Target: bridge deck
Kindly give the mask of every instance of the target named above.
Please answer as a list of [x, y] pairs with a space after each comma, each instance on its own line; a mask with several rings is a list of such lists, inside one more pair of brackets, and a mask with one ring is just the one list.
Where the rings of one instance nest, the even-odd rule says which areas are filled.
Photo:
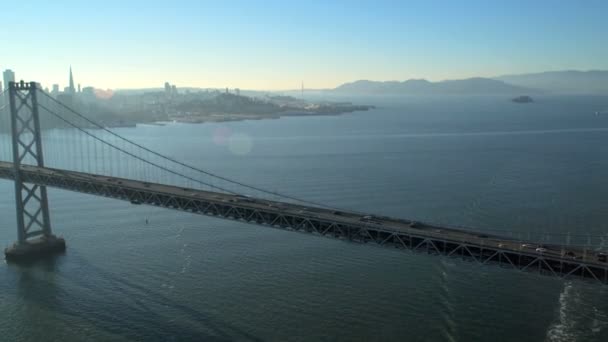
[[[363, 243], [372, 242], [380, 245], [469, 259], [484, 264], [493, 263], [505, 267], [563, 277], [575, 276], [593, 279], [608, 284], [608, 266], [602, 253], [558, 245], [543, 245], [544, 250], [537, 253], [538, 244], [514, 239], [459, 229], [443, 227], [401, 219], [366, 215], [358, 213], [341, 211], [220, 193], [70, 171], [22, 165], [21, 175], [24, 182], [129, 201], [134, 204], [146, 204], [291, 230], [305, 232]], [[0, 178], [14, 179], [13, 163], [0, 162]]]

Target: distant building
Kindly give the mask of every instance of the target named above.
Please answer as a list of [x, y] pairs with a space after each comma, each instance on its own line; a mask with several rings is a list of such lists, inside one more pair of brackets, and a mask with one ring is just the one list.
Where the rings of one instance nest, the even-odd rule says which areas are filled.
[[71, 95], [75, 94], [75, 89], [73, 76], [72, 71], [72, 69], [70, 65], [69, 78], [69, 86], [68, 91]]
[[[0, 111], [0, 129], [0, 133], [8, 131], [8, 128], [10, 125], [8, 110], [6, 111]], [[7, 96], [0, 96], [0, 107], [4, 107], [8, 102], [8, 94], [5, 95]], [[0, 82], [0, 93], [3, 89], [2, 86], [2, 82]], [[1, 114], [5, 114], [6, 112], [6, 115], [1, 115]]]
[[171, 86], [169, 82], [165, 82], [164, 89], [165, 87], [165, 95], [168, 97], [172, 96], [171, 95]]
[[[37, 98], [38, 104], [48, 108], [49, 102], [49, 101], [48, 97], [44, 96], [38, 96], [38, 100]], [[43, 89], [43, 87], [40, 82], [36, 82], [36, 88], [45, 91], [45, 93], [48, 93], [48, 87], [45, 89]]]
[[95, 88], [93, 87], [84, 87], [82, 90], [83, 95], [94, 95], [95, 91]]
[[69, 93], [69, 89], [70, 88], [66, 87], [66, 92], [58, 95], [57, 98], [57, 100], [65, 105], [70, 106], [74, 105], [73, 104], [73, 95]]
[[95, 89], [94, 87], [86, 87], [82, 88], [82, 93], [80, 94], [80, 98], [85, 102], [91, 102], [96, 100]]
[[171, 93], [172, 97], [176, 97], [177, 95], [177, 90], [176, 85], [172, 85], [171, 89]]
[[14, 82], [15, 80], [15, 73], [10, 69], [6, 69], [3, 74], [4, 86], [5, 87], [4, 90], [7, 90], [9, 86], [9, 82]]
[[55, 97], [59, 94], [60, 90], [59, 89], [59, 85], [57, 84], [53, 84], [52, 87], [51, 95]]
[[78, 87], [78, 93], [81, 93], [81, 85], [79, 82]]
[[237, 96], [240, 96], [240, 89], [239, 88], [235, 88], [235, 92]]

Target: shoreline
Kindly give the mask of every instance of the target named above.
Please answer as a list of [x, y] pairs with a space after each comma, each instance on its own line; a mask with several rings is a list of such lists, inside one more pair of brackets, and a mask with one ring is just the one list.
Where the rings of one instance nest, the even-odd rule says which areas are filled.
[[[295, 111], [287, 111], [274, 113], [262, 114], [225, 113], [213, 113], [205, 115], [181, 116], [177, 116], [169, 117], [169, 122], [175, 122], [193, 124], [213, 123], [224, 122], [231, 122], [251, 120], [272, 120], [279, 119], [283, 117], [308, 116], [336, 116], [359, 111], [367, 111], [376, 107], [374, 106], [357, 106], [357, 108], [349, 108], [348, 110], [328, 112], [317, 112]], [[140, 125], [144, 123], [136, 123]], [[155, 123], [147, 123], [151, 125]]]
[[[270, 113], [249, 114], [245, 113], [220, 113], [198, 114], [186, 116], [187, 115], [169, 115], [166, 120], [150, 119], [152, 120], [124, 120], [112, 122], [105, 122], [101, 121], [97, 123], [104, 128], [110, 129], [119, 128], [134, 128], [140, 125], [165, 126], [169, 123], [175, 122], [179, 123], [194, 124], [232, 122], [251, 120], [275, 120], [284, 117], [325, 116], [336, 116], [361, 111], [368, 111], [377, 107], [370, 105], [347, 105], [349, 106], [332, 107], [328, 108], [324, 111], [296, 110], [293, 109]], [[69, 128], [67, 127], [42, 127], [43, 130]], [[92, 125], [84, 128], [89, 129], [101, 129], [103, 128]]]

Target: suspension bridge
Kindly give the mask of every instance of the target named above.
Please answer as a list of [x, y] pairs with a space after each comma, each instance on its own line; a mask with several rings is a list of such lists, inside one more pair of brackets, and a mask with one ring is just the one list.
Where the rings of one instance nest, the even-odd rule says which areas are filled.
[[363, 243], [467, 260], [477, 263], [565, 278], [576, 277], [608, 284], [608, 267], [604, 246], [594, 246], [590, 243], [572, 242], [575, 236], [555, 234], [551, 240], [544, 237], [523, 239], [508, 232], [479, 231], [468, 228], [457, 228], [346, 210], [238, 181], [180, 161], [122, 136], [107, 127], [102, 121], [83, 115], [77, 107], [58, 100], [41, 90], [35, 82], [25, 83], [10, 82], [8, 90], [0, 94], [0, 130], [3, 126], [7, 134], [0, 134], [0, 178], [14, 182], [17, 220], [17, 242], [4, 252], [7, 260], [39, 257], [65, 250], [65, 241], [53, 234], [48, 204], [47, 187], [66, 190], [125, 201], [133, 205], [148, 205], [298, 232], [303, 232], [358, 243]]

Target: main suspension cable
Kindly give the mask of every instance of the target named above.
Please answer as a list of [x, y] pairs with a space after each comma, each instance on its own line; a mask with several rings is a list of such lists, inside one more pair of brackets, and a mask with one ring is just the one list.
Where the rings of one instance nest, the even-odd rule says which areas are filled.
[[220, 187], [201, 181], [162, 166], [155, 163], [142, 158], [111, 143], [107, 142], [73, 123], [41, 104], [37, 104], [42, 108], [46, 110], [49, 113], [70, 126], [97, 140], [106, 145], [139, 160], [162, 170], [178, 176], [192, 181], [200, 184], [206, 186], [235, 195], [239, 195], [236, 192]]
[[156, 156], [197, 172], [237, 185], [253, 190], [282, 198], [291, 200], [319, 207], [330, 209], [339, 209], [334, 207], [317, 202], [302, 199], [292, 196], [254, 186], [228, 178], [219, 175], [184, 163], [170, 157], [164, 155], [128, 139], [118, 134], [104, 126], [75, 111], [75, 110], [44, 92], [45, 91], [39, 90], [42, 94], [73, 114], [83, 119], [93, 125], [107, 132], [112, 135], [133, 145]]

